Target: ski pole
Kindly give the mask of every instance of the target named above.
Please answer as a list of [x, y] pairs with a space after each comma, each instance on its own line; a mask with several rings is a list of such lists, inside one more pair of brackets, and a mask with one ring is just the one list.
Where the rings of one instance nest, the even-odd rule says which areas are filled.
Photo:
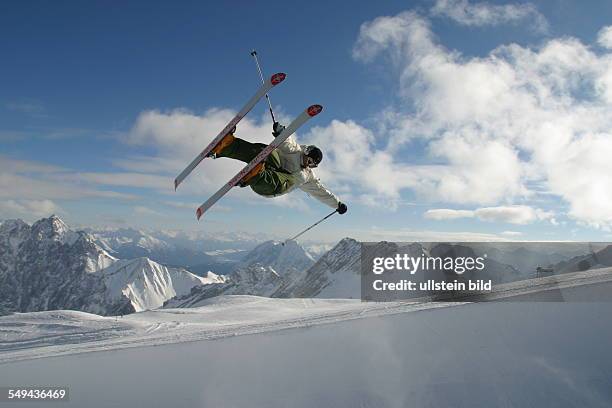
[[286, 242], [293, 240], [294, 240], [308, 231], [327, 219], [336, 213], [337, 213], [338, 210], [334, 210], [334, 211], [312, 225], [293, 237], [286, 240], [281, 244], [284, 246]]
[[[259, 73], [262, 83], [266, 83], [265, 82], [261, 68], [257, 57], [257, 53], [255, 49], [251, 52], [251, 56], [253, 56], [255, 60]], [[276, 122], [273, 111], [271, 103], [271, 101], [268, 94], [266, 92], [265, 96], [267, 101], [269, 105], [269, 109], [273, 122]]]

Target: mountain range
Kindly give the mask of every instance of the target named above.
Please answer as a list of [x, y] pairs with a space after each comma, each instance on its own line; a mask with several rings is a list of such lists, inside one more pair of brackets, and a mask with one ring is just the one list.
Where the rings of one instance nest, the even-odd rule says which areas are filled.
[[[221, 295], [251, 295], [282, 298], [359, 298], [361, 294], [361, 267], [362, 243], [346, 237], [328, 251], [317, 257], [295, 241], [265, 241], [247, 252], [244, 241], [233, 246], [229, 244], [205, 251], [190, 236], [158, 232], [154, 234], [132, 229], [87, 231], [72, 231], [57, 215], [37, 221], [31, 226], [20, 220], [7, 220], [0, 224], [0, 313], [67, 309], [78, 310], [104, 315], [126, 314], [161, 307], [188, 307], [198, 305], [206, 299]], [[490, 278], [499, 283], [534, 277], [533, 269], [537, 266], [551, 264], [556, 274], [612, 265], [612, 246], [600, 246], [601, 250], [571, 258], [569, 254], [576, 252], [575, 246], [563, 249], [559, 244], [543, 250], [536, 250], [517, 244], [510, 246], [476, 243], [449, 244], [441, 243], [418, 244], [399, 244], [382, 241], [363, 248], [381, 257], [403, 252], [415, 257], [424, 255], [440, 257], [471, 257], [487, 255], [487, 271], [478, 277]], [[204, 259], [202, 255], [212, 258], [211, 264], [225, 262], [229, 272], [223, 275], [207, 269], [196, 274], [181, 266], [172, 266], [174, 262], [188, 263]], [[423, 277], [432, 278], [444, 277], [437, 271], [431, 271]]]
[[182, 268], [172, 268], [161, 265], [147, 258], [120, 260], [114, 257], [101, 247], [91, 235], [83, 231], [74, 232], [56, 215], [36, 222], [31, 226], [20, 220], [6, 220], [0, 226], [0, 313], [23, 312], [62, 309], [79, 310], [104, 315], [124, 314], [158, 307], [169, 298], [186, 293], [194, 286], [222, 282], [226, 279], [211, 273], [204, 277], [197, 276]]

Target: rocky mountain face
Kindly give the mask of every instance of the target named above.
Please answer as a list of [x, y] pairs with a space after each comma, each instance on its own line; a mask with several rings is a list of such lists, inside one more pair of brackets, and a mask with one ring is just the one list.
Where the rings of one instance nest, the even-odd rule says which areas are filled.
[[165, 267], [145, 258], [119, 261], [99, 246], [90, 234], [72, 231], [57, 215], [38, 221], [31, 226], [20, 220], [7, 220], [0, 225], [0, 312], [5, 313], [65, 309], [78, 310], [103, 315], [125, 314], [159, 306], [166, 300], [176, 295], [188, 292], [194, 286], [223, 280], [215, 276], [200, 278], [183, 269]]
[[[405, 254], [413, 258], [430, 257], [445, 259], [474, 258], [478, 256], [472, 246], [441, 243], [425, 247], [418, 243], [400, 245], [386, 241], [370, 244], [363, 244], [351, 238], [345, 238], [315, 262], [304, 256], [305, 251], [295, 242], [290, 248], [284, 248], [272, 242], [263, 244], [244, 258], [246, 262], [230, 275], [226, 283], [195, 287], [189, 295], [169, 301], [164, 307], [187, 307], [197, 304], [204, 299], [220, 295], [237, 294], [245, 294], [285, 298], [301, 297], [308, 298], [361, 298], [361, 274], [362, 250], [367, 259], [374, 257], [393, 257], [397, 254]], [[420, 271], [410, 279], [417, 282], [432, 279], [438, 281], [446, 280], [489, 279], [496, 283], [510, 282], [531, 277], [530, 273], [524, 273], [509, 265], [488, 257], [485, 262], [485, 271], [471, 271], [458, 275], [445, 270], [429, 269]], [[402, 275], [404, 271], [390, 271], [386, 274], [396, 273]], [[289, 261], [293, 262], [293, 267], [287, 267]]]
[[258, 246], [249, 253], [231, 274], [227, 275], [227, 281], [222, 283], [193, 288], [191, 293], [185, 296], [175, 298], [165, 304], [165, 307], [187, 307], [207, 298], [222, 295], [245, 295], [272, 296], [281, 287], [300, 278], [310, 266], [314, 265], [314, 260], [310, 254], [295, 241], [288, 241], [283, 244], [275, 241], [268, 241]]
[[[174, 298], [163, 307], [190, 307], [209, 297], [232, 294], [244, 294], [284, 298], [295, 297], [340, 298], [359, 298], [361, 294], [361, 243], [351, 238], [345, 238], [316, 261], [296, 242], [289, 242], [284, 247], [278, 243], [268, 242], [261, 245], [245, 257], [245, 262], [229, 276], [228, 281], [222, 284], [195, 287], [188, 296]], [[381, 242], [365, 249], [374, 252], [379, 256], [391, 255], [398, 251], [397, 243]], [[416, 255], [420, 255], [423, 249], [419, 244], [404, 246], [401, 250]]]
[[276, 291], [271, 295], [275, 297], [300, 297], [359, 298], [360, 291], [361, 244], [352, 238], [345, 238], [323, 256], [309, 269], [292, 281], [286, 282]]
[[528, 248], [517, 243], [511, 246], [507, 243], [500, 248], [496, 247], [496, 243], [475, 243], [470, 245], [478, 256], [483, 256], [486, 254], [488, 258], [513, 267], [520, 272], [524, 276], [534, 276], [538, 267], [548, 267], [571, 258], [571, 255], [548, 251], [544, 249], [538, 249], [536, 246]]
[[114, 299], [128, 298], [132, 306], [136, 312], [158, 308], [166, 301], [176, 296], [186, 295], [194, 287], [214, 283], [218, 284], [225, 282], [225, 277], [210, 272], [204, 277], [197, 276], [182, 268], [170, 268], [144, 257], [128, 260], [118, 260], [108, 267], [101, 271], [103, 275], [108, 297]]
[[[362, 244], [351, 238], [345, 238], [324, 255], [298, 279], [283, 286], [272, 295], [276, 297], [306, 297], [329, 298], [361, 298], [361, 278]], [[424, 248], [419, 244], [412, 244], [400, 246], [396, 243], [382, 241], [374, 244], [363, 244], [363, 253], [366, 258], [375, 257], [386, 257], [405, 253], [411, 256], [417, 257], [424, 253]]]
[[[439, 281], [451, 281], [456, 280], [460, 282], [466, 282], [473, 279], [490, 280], [495, 284], [505, 283], [533, 277], [531, 272], [522, 272], [510, 265], [503, 263], [483, 254], [484, 260], [484, 270], [478, 270], [474, 269], [468, 270], [459, 275], [452, 271], [448, 271], [441, 269], [428, 270], [423, 279], [433, 279]], [[428, 255], [432, 257], [444, 259], [452, 259], [456, 260], [469, 258], [474, 259], [479, 256], [472, 246], [469, 243], [457, 244], [440, 243], [430, 248]]]
[[31, 227], [20, 220], [8, 220], [0, 226], [0, 306], [5, 313], [15, 311], [24, 312], [59, 309], [71, 309], [106, 315], [134, 312], [128, 298], [121, 298], [110, 301], [105, 297], [106, 289], [103, 276], [97, 272], [110, 265], [116, 260], [98, 247], [88, 235], [71, 231], [58, 217], [53, 216], [34, 223]]
[[589, 270], [590, 269], [600, 268], [612, 266], [612, 245], [610, 245], [598, 251], [594, 251], [591, 253], [575, 257], [566, 261], [560, 262], [553, 267], [555, 274], [566, 273]]

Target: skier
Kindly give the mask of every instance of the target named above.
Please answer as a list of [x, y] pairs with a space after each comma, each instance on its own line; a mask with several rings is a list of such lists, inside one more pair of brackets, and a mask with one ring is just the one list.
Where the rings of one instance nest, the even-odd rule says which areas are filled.
[[[314, 145], [299, 145], [293, 136], [290, 136], [263, 161], [244, 177], [240, 183], [240, 187], [250, 186], [255, 193], [265, 197], [274, 197], [286, 194], [293, 190], [298, 188], [327, 205], [337, 210], [339, 214], [347, 213], [347, 206], [321, 184], [312, 169], [317, 167], [322, 159], [322, 151]], [[217, 144], [210, 154], [213, 158], [224, 157], [235, 159], [248, 163], [260, 153], [267, 145], [260, 143], [251, 143], [235, 136], [236, 126]], [[274, 122], [272, 135], [276, 138], [286, 128], [278, 122]]]

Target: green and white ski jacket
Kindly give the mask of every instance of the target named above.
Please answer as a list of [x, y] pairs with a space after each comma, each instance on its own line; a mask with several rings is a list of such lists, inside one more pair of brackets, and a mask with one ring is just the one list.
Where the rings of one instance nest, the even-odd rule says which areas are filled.
[[290, 173], [293, 184], [285, 193], [298, 188], [325, 204], [335, 209], [338, 207], [340, 201], [337, 196], [324, 187], [311, 168], [302, 168], [302, 154], [307, 145], [299, 145], [294, 137], [290, 135], [277, 149], [281, 162], [281, 167], [285, 170]]

